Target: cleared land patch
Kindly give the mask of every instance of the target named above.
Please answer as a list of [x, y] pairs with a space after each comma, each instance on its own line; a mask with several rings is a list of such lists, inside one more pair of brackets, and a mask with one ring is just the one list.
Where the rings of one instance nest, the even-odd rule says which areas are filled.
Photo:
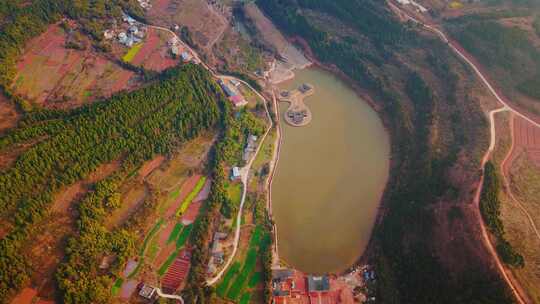
[[[540, 301], [540, 241], [532, 229], [527, 218], [520, 209], [516, 207], [514, 202], [504, 194], [503, 196], [504, 202], [501, 209], [501, 216], [507, 232], [506, 234], [509, 241], [523, 256], [525, 260], [525, 266], [521, 269], [512, 269], [512, 271], [527, 292], [529, 297], [535, 302]], [[519, 201], [523, 204], [527, 211], [532, 216], [537, 224], [540, 220], [540, 169], [529, 159], [527, 154], [522, 152], [512, 163], [510, 170], [510, 181], [513, 193]]]
[[194, 0], [159, 0], [154, 2], [152, 8], [148, 13], [148, 18], [153, 23], [168, 26], [172, 24], [177, 24], [188, 27], [192, 35], [194, 42], [202, 47], [206, 47], [218, 38], [228, 24], [224, 24], [223, 20], [212, 11], [206, 1]]
[[536, 167], [540, 169], [540, 129], [534, 126], [523, 119], [518, 117], [514, 121], [514, 129], [515, 143], [516, 147], [514, 149], [515, 153], [518, 153], [522, 151], [526, 152], [529, 158]]
[[131, 58], [130, 62], [135, 65], [140, 65], [149, 70], [161, 71], [167, 68], [174, 66], [180, 62], [178, 60], [173, 58], [167, 45], [167, 41], [173, 37], [169, 32], [162, 31], [149, 27], [146, 40], [141, 44], [140, 44], [136, 54]]
[[122, 58], [123, 61], [126, 62], [131, 62], [139, 52], [143, 46], [143, 43], [138, 43], [131, 47], [127, 52]]
[[206, 177], [202, 176], [197, 182], [194, 188], [182, 202], [178, 211], [177, 212], [177, 216], [184, 214], [186, 210], [187, 210], [191, 203], [203, 188], [205, 184], [206, 180]]
[[1, 134], [8, 129], [14, 127], [18, 120], [19, 116], [18, 112], [16, 110], [15, 105], [11, 102], [4, 96], [0, 92], [0, 134]]
[[135, 73], [122, 68], [96, 52], [89, 47], [85, 50], [66, 49], [66, 33], [57, 25], [51, 25], [46, 32], [30, 41], [27, 48], [17, 64], [17, 74], [12, 86], [15, 92], [23, 97], [40, 105], [52, 108], [66, 108], [75, 107], [102, 97], [107, 97], [120, 90], [133, 88], [137, 85], [137, 81], [130, 81]]
[[[509, 180], [512, 193], [537, 223], [540, 219], [540, 172], [538, 165], [534, 163], [527, 149], [528, 146], [535, 146], [534, 129], [529, 130], [528, 123], [519, 118], [515, 117], [509, 121], [505, 120], [498, 132], [497, 147], [494, 153], [494, 159], [499, 165], [507, 154], [511, 153], [508, 160], [502, 169]], [[501, 217], [506, 233], [506, 237], [511, 244], [525, 259], [524, 268], [512, 268], [512, 272], [529, 297], [534, 303], [540, 301], [540, 271], [540, 260], [539, 256], [540, 241], [529, 224], [529, 220], [523, 212], [509, 196], [506, 191], [501, 191], [500, 196], [501, 202]], [[514, 145], [513, 150], [509, 152], [510, 144], [509, 132], [514, 131]], [[508, 124], [513, 124], [513, 128], [507, 128]]]
[[165, 157], [161, 155], [159, 155], [150, 161], [145, 163], [139, 170], [138, 172], [140, 180], [145, 178], [156, 169], [165, 161]]

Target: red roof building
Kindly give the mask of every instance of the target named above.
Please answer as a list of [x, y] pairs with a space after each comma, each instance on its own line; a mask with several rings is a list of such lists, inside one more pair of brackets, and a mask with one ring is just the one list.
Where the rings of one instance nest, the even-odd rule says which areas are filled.
[[247, 105], [248, 102], [245, 99], [242, 95], [239, 94], [229, 97], [229, 99], [233, 104], [236, 107], [241, 107]]

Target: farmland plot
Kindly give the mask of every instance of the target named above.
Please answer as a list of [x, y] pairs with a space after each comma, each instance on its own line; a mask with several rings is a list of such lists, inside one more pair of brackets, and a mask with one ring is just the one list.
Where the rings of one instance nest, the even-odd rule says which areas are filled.
[[46, 32], [32, 40], [17, 65], [17, 73], [12, 88], [15, 93], [37, 104], [51, 108], [73, 108], [100, 98], [109, 96], [121, 90], [134, 88], [137, 83], [132, 72], [124, 69], [104, 57], [89, 47], [84, 50], [69, 49], [65, 47], [67, 34], [57, 25], [51, 25]]

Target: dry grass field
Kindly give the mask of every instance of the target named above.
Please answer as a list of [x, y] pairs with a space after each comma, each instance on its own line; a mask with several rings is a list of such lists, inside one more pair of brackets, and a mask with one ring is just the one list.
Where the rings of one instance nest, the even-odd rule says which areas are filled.
[[196, 0], [157, 0], [153, 2], [152, 8], [148, 13], [148, 17], [151, 23], [161, 25], [165, 27], [169, 27], [174, 24], [187, 27], [192, 34], [194, 42], [199, 46], [205, 48], [217, 40], [227, 26], [223, 18], [217, 15], [208, 5], [206, 1]]
[[[525, 259], [525, 267], [522, 269], [514, 269], [513, 272], [534, 303], [540, 302], [540, 241], [530, 226], [528, 219], [520, 209], [506, 195], [502, 195], [503, 201], [501, 212], [502, 219], [505, 226], [506, 236], [511, 243]], [[512, 190], [517, 199], [521, 202], [537, 224], [540, 222], [540, 168], [532, 162], [526, 153], [521, 153], [514, 161], [510, 173]]]
[[[540, 241], [532, 230], [528, 219], [506, 192], [501, 190], [500, 194], [501, 204], [501, 219], [504, 225], [507, 239], [525, 259], [525, 267], [521, 269], [511, 269], [514, 275], [533, 302], [536, 303], [540, 301], [540, 256], [538, 252]], [[513, 193], [533, 217], [537, 223], [540, 219], [540, 168], [532, 162], [527, 152], [521, 144], [522, 138], [517, 138], [521, 130], [514, 128], [515, 144], [511, 157], [505, 167], [505, 174], [509, 175]], [[497, 137], [497, 144], [492, 156], [494, 162], [498, 168], [510, 151], [512, 141], [510, 131], [511, 120], [508, 113], [497, 115], [496, 123]]]

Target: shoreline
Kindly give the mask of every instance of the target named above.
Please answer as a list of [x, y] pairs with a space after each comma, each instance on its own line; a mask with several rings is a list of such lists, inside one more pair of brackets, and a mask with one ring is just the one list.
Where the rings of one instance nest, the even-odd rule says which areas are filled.
[[[318, 68], [327, 72], [342, 81], [354, 91], [356, 95], [370, 106], [381, 120], [383, 127], [389, 136], [390, 149], [389, 160], [389, 164], [387, 174], [387, 180], [380, 193], [377, 209], [371, 230], [369, 239], [364, 248], [358, 248], [361, 253], [355, 261], [351, 265], [347, 266], [344, 270], [326, 274], [341, 276], [347, 274], [350, 269], [363, 264], [367, 264], [374, 252], [374, 232], [376, 227], [381, 223], [385, 213], [385, 208], [389, 187], [392, 180], [393, 172], [396, 164], [396, 160], [394, 156], [393, 135], [389, 127], [390, 123], [385, 112], [382, 111], [382, 107], [375, 103], [367, 91], [359, 86], [355, 82], [336, 67], [323, 64], [314, 58], [310, 49], [306, 50], [307, 44], [299, 43], [302, 48], [302, 52], [311, 63], [301, 68], [294, 68], [290, 69], [292, 77], [276, 82], [269, 82], [273, 90], [278, 89], [277, 85], [296, 78], [295, 70], [301, 70], [309, 68]], [[282, 140], [279, 110], [279, 102], [282, 101], [276, 99], [276, 123], [278, 130], [278, 137], [279, 143], [277, 148], [278, 152], [277, 160], [279, 160], [279, 156]], [[276, 253], [278, 249], [277, 225], [274, 222], [272, 216], [272, 221], [275, 228]], [[272, 180], [277, 170], [277, 161], [272, 170]], [[271, 201], [272, 182], [270, 182], [268, 190]], [[304, 40], [300, 37], [291, 38], [292, 41]], [[271, 214], [272, 203], [270, 200], [268, 203]]]
[[382, 122], [385, 130], [389, 136], [390, 148], [388, 175], [387, 181], [381, 192], [376, 214], [370, 237], [365, 247], [363, 252], [353, 264], [338, 274], [339, 275], [346, 274], [351, 267], [363, 264], [367, 264], [375, 252], [375, 240], [374, 232], [377, 226], [381, 224], [386, 212], [389, 190], [394, 182], [394, 178], [396, 166], [399, 161], [398, 155], [394, 153], [395, 149], [393, 137], [395, 136], [390, 127], [391, 124], [388, 116], [380, 105], [376, 103], [367, 90], [362, 88], [352, 79], [334, 65], [329, 65], [321, 63], [316, 57], [305, 39], [299, 36], [289, 37], [289, 42], [299, 44], [303, 53], [312, 63], [309, 67], [319, 68], [328, 72], [338, 78], [351, 88], [355, 93], [375, 111]]
[[276, 138], [274, 142], [274, 150], [271, 162], [271, 172], [268, 177], [267, 182], [267, 208], [274, 232], [274, 254], [272, 260], [273, 267], [279, 267], [280, 265], [279, 259], [278, 242], [277, 226], [273, 218], [272, 203], [272, 186], [274, 177], [276, 172], [280, 157], [282, 140], [282, 134], [280, 122], [279, 111], [279, 103], [275, 95], [274, 87], [272, 90], [272, 98], [274, 105], [274, 112], [276, 119], [275, 126], [276, 124]]

